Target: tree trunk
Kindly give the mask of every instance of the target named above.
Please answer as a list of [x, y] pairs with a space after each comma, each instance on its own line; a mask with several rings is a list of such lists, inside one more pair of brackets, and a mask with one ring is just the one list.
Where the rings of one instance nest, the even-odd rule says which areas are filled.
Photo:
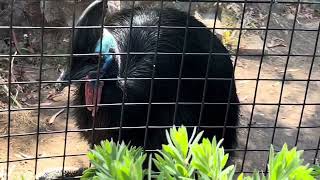
[[25, 11], [27, 16], [28, 16], [29, 22], [33, 26], [41, 26], [42, 24], [42, 16], [40, 6], [40, 0], [26, 0], [27, 3], [25, 7]]

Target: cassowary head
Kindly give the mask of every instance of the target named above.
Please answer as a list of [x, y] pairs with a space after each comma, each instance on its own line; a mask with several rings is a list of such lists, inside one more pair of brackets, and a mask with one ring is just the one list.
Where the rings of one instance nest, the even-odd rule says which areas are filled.
[[[114, 66], [115, 57], [116, 57], [113, 53], [117, 53], [117, 42], [113, 35], [106, 29], [101, 30], [101, 28], [83, 27], [74, 30], [73, 47], [73, 56], [70, 68], [64, 76], [64, 81], [69, 79], [74, 80], [84, 79], [89, 81], [85, 83], [85, 99], [86, 105], [95, 105], [96, 99], [99, 104], [101, 99], [102, 89], [105, 83], [101, 81], [97, 85], [97, 79], [112, 77], [116, 76], [115, 72], [112, 67]], [[82, 14], [75, 26], [101, 26], [103, 14], [103, 3], [101, 0], [97, 0], [92, 3]], [[99, 56], [90, 55], [78, 55], [81, 54], [89, 54], [92, 53], [101, 53], [101, 60]], [[95, 109], [92, 107], [88, 107], [87, 109], [95, 114]]]
[[[95, 48], [94, 52], [97, 53], [102, 53], [101, 64], [99, 71], [89, 71], [87, 75], [85, 76], [85, 80], [95, 79], [85, 83], [85, 99], [86, 105], [95, 105], [97, 99], [97, 103], [100, 103], [101, 99], [102, 91], [104, 84], [104, 82], [100, 80], [98, 85], [97, 83], [98, 81], [96, 79], [101, 78], [106, 78], [111, 75], [110, 71], [112, 71], [110, 67], [112, 66], [114, 59], [115, 56], [110, 54], [111, 53], [115, 53], [117, 48], [117, 44], [115, 39], [111, 33], [108, 30], [104, 29], [102, 34], [102, 38], [100, 38], [95, 46]], [[94, 116], [95, 112], [95, 107], [88, 107], [88, 111], [92, 111], [92, 115]]]

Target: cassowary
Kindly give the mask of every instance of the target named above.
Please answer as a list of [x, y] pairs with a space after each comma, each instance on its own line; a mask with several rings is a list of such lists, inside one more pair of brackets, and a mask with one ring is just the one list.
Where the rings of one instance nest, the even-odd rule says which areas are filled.
[[[95, 128], [108, 128], [110, 129], [95, 130], [94, 137], [90, 131], [84, 133], [84, 137], [90, 142], [96, 144], [105, 139], [122, 140], [136, 146], [143, 146], [147, 149], [161, 148], [161, 143], [166, 143], [165, 130], [162, 126], [167, 127], [174, 125], [199, 126], [205, 132], [203, 136], [212, 139], [215, 135], [219, 140], [223, 135], [224, 140], [223, 147], [232, 149], [236, 143], [236, 128], [228, 127], [223, 132], [224, 126], [234, 126], [238, 125], [239, 102], [233, 77], [233, 65], [227, 50], [215, 35], [199, 21], [183, 12], [171, 8], [153, 9], [138, 7], [131, 9], [124, 9], [117, 13], [103, 15], [102, 1], [94, 1], [82, 14], [76, 26], [101, 26], [102, 22], [106, 27], [102, 30], [98, 28], [79, 28], [75, 30], [73, 42], [73, 56], [70, 68], [65, 75], [65, 80], [95, 79], [100, 79], [99, 84], [95, 81], [80, 83], [76, 97], [75, 105], [93, 105], [98, 104], [99, 108], [89, 107], [77, 108], [75, 114], [78, 126], [82, 129], [90, 129], [95, 123]], [[81, 56], [77, 54], [99, 53], [100, 49], [103, 54], [100, 60], [98, 56]], [[148, 133], [145, 133], [146, 127], [148, 123]], [[213, 54], [209, 55], [210, 50]]]

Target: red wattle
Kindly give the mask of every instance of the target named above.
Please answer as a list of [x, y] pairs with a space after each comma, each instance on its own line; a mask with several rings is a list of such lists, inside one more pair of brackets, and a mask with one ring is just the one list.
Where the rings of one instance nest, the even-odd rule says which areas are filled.
[[[95, 86], [90, 83], [92, 82], [86, 82], [85, 85], [85, 104], [88, 105], [92, 105], [95, 107], [88, 107], [86, 108], [90, 111], [92, 111], [92, 117], [94, 117], [99, 108], [98, 106], [99, 105], [95, 106], [96, 104], [100, 104], [101, 100], [102, 90], [104, 83], [104, 82], [100, 81], [98, 87], [95, 87]], [[86, 79], [89, 79], [87, 76]]]

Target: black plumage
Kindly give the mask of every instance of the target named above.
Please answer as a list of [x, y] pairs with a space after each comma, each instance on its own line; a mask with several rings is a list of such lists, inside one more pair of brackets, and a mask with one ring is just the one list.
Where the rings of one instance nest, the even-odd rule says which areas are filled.
[[[104, 26], [130, 26], [131, 16], [133, 14], [132, 26], [150, 26], [148, 27], [133, 27], [130, 32], [128, 27], [118, 28], [106, 28], [115, 38], [118, 44], [119, 53], [136, 52], [145, 53], [158, 51], [156, 58], [154, 54], [121, 54], [118, 58], [114, 57], [109, 69], [101, 78], [114, 78], [114, 80], [108, 80], [104, 82], [100, 104], [110, 104], [99, 108], [95, 118], [95, 127], [116, 127], [120, 126], [122, 97], [124, 96], [125, 103], [130, 103], [124, 106], [122, 126], [127, 127], [145, 126], [147, 121], [148, 106], [151, 84], [152, 70], [155, 64], [155, 69], [152, 100], [151, 110], [149, 122], [149, 126], [172, 126], [175, 119], [175, 125], [198, 126], [202, 97], [207, 68], [209, 64], [207, 89], [205, 97], [205, 103], [219, 103], [217, 104], [206, 104], [204, 107], [200, 126], [221, 126], [218, 128], [202, 128], [205, 137], [211, 138], [215, 135], [219, 140], [222, 136], [223, 126], [236, 126], [238, 122], [239, 105], [231, 104], [226, 115], [230, 86], [231, 90], [230, 103], [239, 103], [233, 76], [233, 65], [227, 50], [219, 40], [209, 29], [203, 28], [176, 28], [160, 28], [159, 33], [159, 40], [157, 44], [158, 34], [159, 13], [161, 16], [161, 27], [171, 27], [175, 26], [184, 27], [188, 24], [189, 27], [205, 27], [201, 22], [183, 12], [170, 8], [158, 9], [150, 9], [137, 7], [133, 9], [125, 9], [113, 14], [107, 14], [104, 18]], [[81, 29], [75, 30], [73, 53], [77, 54], [94, 52], [95, 46], [100, 37], [101, 29]], [[98, 59], [97, 57], [88, 57], [73, 56], [70, 72], [64, 77], [75, 79], [83, 79], [91, 71], [96, 71]], [[85, 11], [76, 26], [101, 25], [102, 19], [102, 3], [97, 1]], [[121, 129], [121, 139], [134, 145], [144, 146], [145, 128]], [[162, 143], [166, 143], [164, 129], [157, 128], [148, 130], [146, 149], [160, 148]], [[118, 139], [119, 129], [112, 130], [96, 130], [93, 141], [89, 131], [83, 134], [91, 143], [98, 143], [104, 139]], [[76, 118], [79, 128], [84, 129], [91, 128], [93, 124], [92, 113], [85, 108], [78, 108], [75, 113]], [[225, 132], [224, 148], [232, 148], [236, 143], [236, 128], [227, 128]], [[195, 104], [179, 104], [177, 110], [177, 116], [174, 118], [175, 105], [180, 69], [183, 58], [182, 78], [180, 87], [179, 102], [193, 103]], [[75, 104], [85, 105], [85, 91], [84, 84], [80, 84], [77, 94]], [[210, 47], [212, 45], [212, 52], [217, 54], [212, 55], [208, 62]], [[127, 75], [129, 79], [125, 80], [116, 78], [123, 78]], [[184, 58], [179, 53], [185, 52]], [[211, 35], [213, 39], [210, 45]], [[185, 42], [185, 32], [187, 33]], [[199, 78], [194, 80], [189, 78]]]

